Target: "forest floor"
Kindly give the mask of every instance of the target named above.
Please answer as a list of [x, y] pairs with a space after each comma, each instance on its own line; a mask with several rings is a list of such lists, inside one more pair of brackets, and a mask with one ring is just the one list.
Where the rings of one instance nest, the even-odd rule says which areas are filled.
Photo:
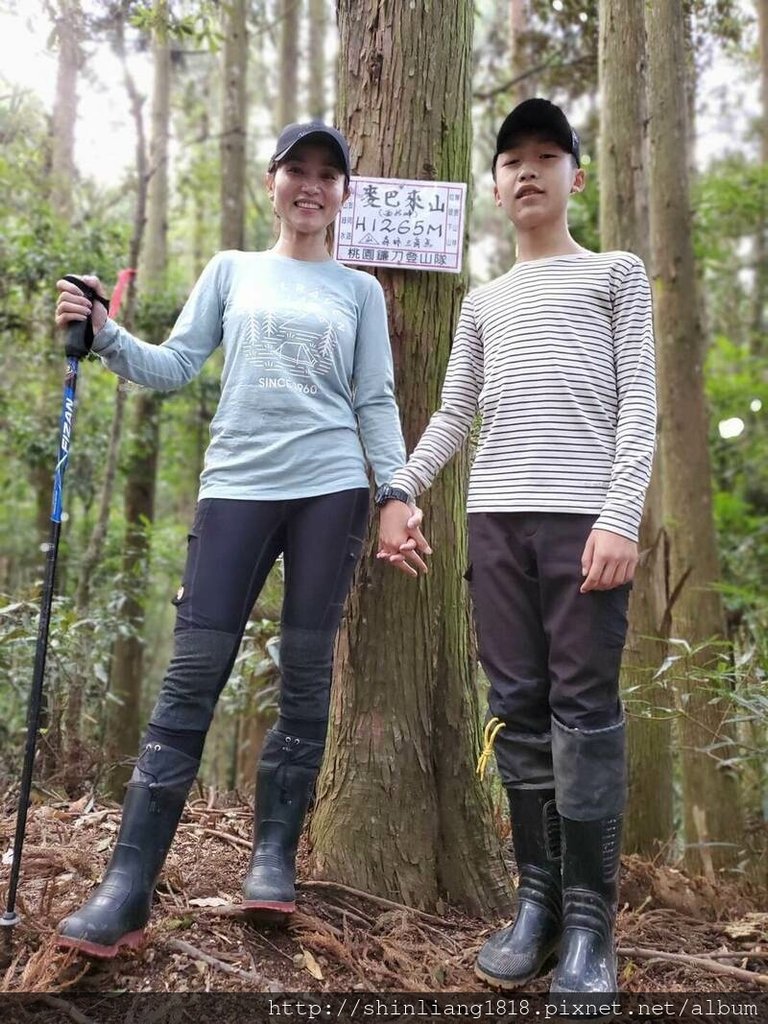
[[[110, 962], [91, 961], [58, 949], [52, 940], [56, 923], [85, 900], [105, 866], [118, 828], [120, 809], [85, 798], [75, 802], [49, 800], [30, 809], [17, 909], [23, 918], [14, 930], [12, 948], [0, 949], [0, 992], [54, 993], [145, 992], [489, 992], [472, 972], [478, 948], [501, 923], [471, 918], [449, 908], [431, 915], [329, 882], [301, 882], [297, 912], [286, 922], [258, 926], [234, 911], [250, 850], [251, 813], [246, 802], [197, 800], [188, 805], [159, 887], [146, 945], [139, 952], [127, 952]], [[625, 992], [765, 992], [768, 981], [768, 919], [763, 888], [690, 877], [669, 866], [651, 863], [633, 855], [623, 859], [618, 935], [621, 989]], [[0, 804], [0, 893], [4, 906], [16, 809], [10, 797]], [[527, 992], [547, 992], [548, 977], [527, 984]]]

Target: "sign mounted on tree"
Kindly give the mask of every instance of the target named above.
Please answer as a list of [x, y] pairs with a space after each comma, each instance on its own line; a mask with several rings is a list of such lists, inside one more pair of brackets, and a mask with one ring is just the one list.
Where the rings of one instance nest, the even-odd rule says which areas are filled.
[[362, 177], [354, 177], [350, 183], [350, 196], [339, 212], [336, 223], [334, 256], [341, 262], [377, 266], [459, 273], [462, 267], [464, 220], [466, 203], [466, 183], [456, 183]]

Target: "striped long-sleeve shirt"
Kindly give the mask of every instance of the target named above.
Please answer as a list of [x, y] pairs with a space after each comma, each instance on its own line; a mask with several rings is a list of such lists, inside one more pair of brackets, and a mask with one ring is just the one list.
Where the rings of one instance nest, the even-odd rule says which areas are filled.
[[652, 463], [656, 429], [654, 350], [650, 288], [641, 260], [630, 252], [580, 253], [516, 263], [508, 273], [469, 293], [462, 305], [439, 407], [405, 467], [395, 473], [391, 482], [415, 495], [426, 489], [465, 440], [478, 409], [483, 420], [470, 478], [467, 512], [536, 511], [596, 514], [595, 526], [636, 540]]

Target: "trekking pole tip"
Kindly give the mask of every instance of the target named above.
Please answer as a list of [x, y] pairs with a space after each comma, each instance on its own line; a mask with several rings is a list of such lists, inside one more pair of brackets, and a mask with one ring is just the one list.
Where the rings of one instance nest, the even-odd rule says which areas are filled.
[[21, 920], [17, 913], [8, 911], [6, 910], [0, 918], [0, 927], [12, 928]]

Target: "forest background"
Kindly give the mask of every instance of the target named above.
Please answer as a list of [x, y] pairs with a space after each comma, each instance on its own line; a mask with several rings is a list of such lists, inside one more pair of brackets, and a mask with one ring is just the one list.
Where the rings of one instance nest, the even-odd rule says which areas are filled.
[[[3, 24], [26, 20], [46, 30], [57, 83], [50, 103], [2, 67], [0, 112], [0, 418], [6, 443], [0, 467], [0, 786], [12, 795], [21, 760], [51, 494], [64, 359], [53, 329], [54, 282], [65, 272], [96, 272], [110, 287], [121, 267], [139, 268], [118, 317], [148, 341], [162, 342], [203, 264], [219, 248], [266, 248], [276, 236], [262, 177], [277, 129], [292, 120], [323, 116], [348, 132], [358, 173], [470, 181], [469, 276], [380, 271], [389, 304], [400, 403], [410, 450], [436, 403], [463, 290], [507, 270], [514, 258], [514, 234], [492, 204], [489, 164], [496, 127], [513, 103], [543, 94], [564, 105], [581, 134], [590, 183], [572, 205], [572, 232], [588, 248], [630, 248], [644, 256], [653, 282], [660, 371], [660, 451], [641, 540], [644, 557], [635, 591], [623, 686], [630, 726], [631, 798], [626, 850], [665, 856], [713, 879], [719, 871], [765, 879], [768, 810], [768, 596], [768, 349], [765, 341], [768, 300], [768, 0], [525, 0], [400, 4], [385, 0], [187, 0], [2, 0]], [[502, 793], [495, 779], [484, 789], [472, 773], [480, 737], [484, 679], [476, 670], [463, 573], [465, 536], [461, 513], [468, 460], [459, 457], [424, 503], [428, 533], [436, 549], [432, 575], [417, 586], [365, 558], [340, 636], [330, 745], [311, 831], [316, 871], [426, 907], [445, 894], [481, 912], [505, 905], [496, 826]], [[36, 777], [40, 800], [73, 797], [89, 789], [118, 798], [169, 655], [176, 593], [218, 384], [216, 356], [185, 390], [165, 397], [120, 384], [95, 361], [82, 366], [48, 666], [47, 697]], [[207, 745], [203, 778], [215, 791], [249, 790], [262, 739], [274, 718], [278, 678], [265, 644], [279, 632], [280, 565], [257, 603]], [[110, 114], [97, 117], [87, 97], [107, 91]], [[125, 164], [125, 135], [134, 147], [133, 164]]]

